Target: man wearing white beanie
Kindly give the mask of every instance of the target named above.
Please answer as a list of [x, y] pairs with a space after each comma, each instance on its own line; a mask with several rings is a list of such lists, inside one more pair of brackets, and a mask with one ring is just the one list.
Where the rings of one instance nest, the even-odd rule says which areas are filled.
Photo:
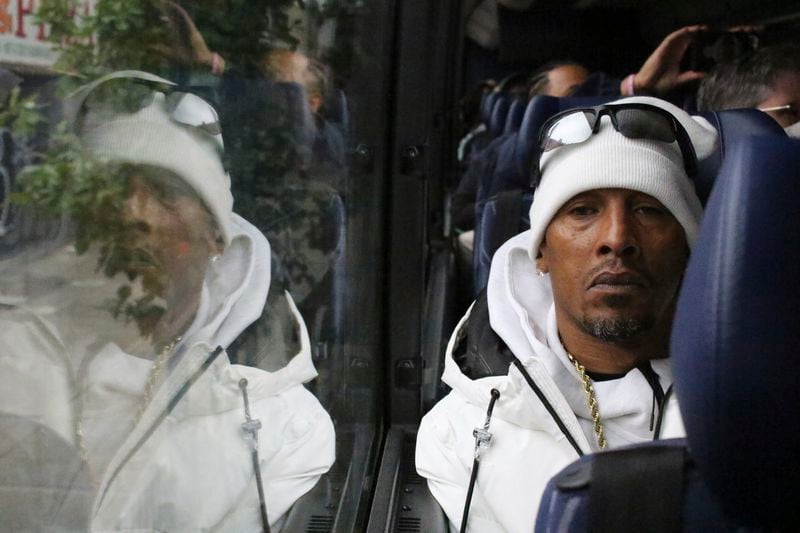
[[697, 160], [710, 154], [716, 143], [716, 133], [706, 121], [694, 119], [670, 103], [640, 96], [585, 110], [563, 112], [543, 126], [535, 172], [538, 182], [530, 215], [531, 229], [507, 241], [493, 257], [488, 288], [459, 323], [448, 345], [443, 379], [453, 390], [421, 420], [415, 462], [455, 529], [479, 532], [532, 532], [543, 488], [552, 476], [581, 455], [613, 447], [684, 435], [668, 360], [668, 341], [675, 303], [690, 249], [696, 236], [702, 208], [690, 177], [696, 172]]

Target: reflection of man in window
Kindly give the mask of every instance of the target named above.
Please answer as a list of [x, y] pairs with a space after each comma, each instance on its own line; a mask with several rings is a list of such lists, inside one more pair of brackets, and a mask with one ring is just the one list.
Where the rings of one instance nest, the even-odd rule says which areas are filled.
[[33, 209], [44, 203], [70, 219], [69, 229], [45, 245], [13, 248], [0, 259], [0, 510], [4, 528], [17, 529], [259, 531], [266, 521], [275, 527], [295, 500], [312, 487], [333, 461], [334, 434], [330, 419], [317, 400], [301, 385], [315, 376], [308, 337], [295, 308], [301, 349], [285, 368], [272, 373], [231, 364], [222, 350], [261, 314], [270, 280], [269, 244], [255, 228], [233, 213], [228, 180], [212, 145], [167, 117], [158, 94], [153, 105], [136, 113], [96, 122], [83, 133], [84, 144], [96, 158], [82, 167], [87, 174], [72, 177], [82, 185], [61, 202], [48, 202], [46, 184], [33, 172], [27, 190]]

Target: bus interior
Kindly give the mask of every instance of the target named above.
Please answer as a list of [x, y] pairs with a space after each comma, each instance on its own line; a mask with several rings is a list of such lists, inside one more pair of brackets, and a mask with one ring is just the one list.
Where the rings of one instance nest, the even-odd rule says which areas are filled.
[[[0, 3], [0, 245], [0, 322], [25, 306], [48, 310], [56, 330], [97, 334], [96, 341], [74, 340], [75, 346], [91, 352], [104, 336], [147, 338], [163, 317], [117, 288], [113, 307], [87, 302], [109, 260], [100, 249], [100, 263], [85, 266], [95, 239], [114, 241], [112, 212], [93, 203], [104, 194], [98, 173], [82, 161], [68, 132], [78, 123], [88, 130], [104, 104], [133, 106], [134, 114], [152, 104], [154, 94], [163, 95], [175, 121], [188, 93], [208, 103], [187, 111], [189, 124], [214, 134], [235, 212], [267, 238], [266, 304], [225, 348], [231, 363], [273, 373], [292, 364], [294, 354], [307, 350], [317, 376], [304, 378], [304, 387], [324, 409], [335, 431], [335, 456], [289, 507], [273, 530], [305, 532], [445, 532], [452, 527], [413, 464], [419, 421], [449, 390], [440, 380], [448, 340], [460, 318], [485, 286], [494, 250], [529, 225], [531, 146], [545, 117], [572, 106], [605, 103], [618, 97], [620, 80], [636, 72], [667, 35], [683, 26], [706, 25], [682, 57], [681, 70], [708, 71], [715, 63], [764, 45], [800, 42], [800, 3], [774, 0], [675, 0], [670, 2], [619, 0], [414, 0], [394, 1], [336, 0], [14, 0]], [[708, 112], [704, 116], [726, 137], [699, 187], [714, 213], [683, 289], [692, 300], [678, 317], [687, 340], [676, 347], [684, 361], [694, 349], [725, 356], [725, 342], [698, 341], [725, 319], [702, 306], [712, 300], [735, 315], [740, 300], [782, 292], [800, 304], [798, 282], [781, 269], [762, 271], [740, 249], [761, 243], [739, 208], [758, 214], [764, 205], [779, 205], [782, 217], [752, 222], [783, 234], [758, 253], [783, 254], [790, 265], [797, 256], [797, 145], [763, 139], [784, 134], [782, 128], [761, 112]], [[474, 252], [464, 258], [458, 244], [462, 230], [453, 215], [454, 195], [471, 162], [459, 155], [459, 142], [479, 125], [487, 144], [502, 138], [508, 147], [480, 174], [483, 196], [475, 200]], [[526, 81], [538, 68], [555, 60], [582, 64], [599, 84], [611, 85], [617, 94], [529, 98], [512, 90], [515, 75]], [[0, 530], [31, 530], [48, 502], [18, 489], [35, 483], [17, 471], [0, 488]], [[17, 461], [14, 424], [30, 410], [14, 398], [15, 366], [0, 365], [7, 376], [0, 399], [0, 462]], [[757, 306], [776, 352], [797, 346], [794, 328], [782, 316], [797, 311], [788, 304], [771, 309]], [[776, 514], [778, 489], [796, 493], [797, 467], [786, 467], [790, 480], [763, 480], [775, 486], [759, 503]], [[703, 389], [704, 380], [722, 379], [709, 368], [680, 363], [690, 391]], [[713, 194], [716, 174], [745, 175], [743, 190]], [[63, 243], [75, 239], [71, 264], [38, 268]], [[696, 113], [694, 81], [669, 96], [671, 102]], [[729, 279], [752, 275], [771, 285], [747, 292]], [[8, 328], [0, 346], [0, 360], [7, 358], [21, 336]], [[793, 392], [775, 371], [759, 367], [765, 380], [787, 395]], [[289, 430], [262, 419], [261, 440]], [[79, 428], [62, 439], [70, 450], [80, 448]], [[24, 398], [53, 392], [32, 386], [18, 391]], [[750, 148], [732, 150], [748, 135], [760, 135]], [[81, 89], [98, 78], [109, 91]], [[701, 454], [714, 454], [700, 438], [692, 442]], [[800, 430], [788, 424], [784, 430], [794, 443]], [[191, 281], [192, 269], [183, 266], [177, 277]], [[96, 526], [58, 527], [49, 530], [93, 530]], [[789, 363], [781, 367], [784, 377], [797, 376]], [[787, 495], [779, 506], [791, 508], [796, 497]], [[691, 431], [701, 423], [683, 414]], [[710, 399], [686, 393], [699, 405]], [[46, 399], [41, 409], [62, 409]], [[296, 310], [305, 326], [295, 326]]]

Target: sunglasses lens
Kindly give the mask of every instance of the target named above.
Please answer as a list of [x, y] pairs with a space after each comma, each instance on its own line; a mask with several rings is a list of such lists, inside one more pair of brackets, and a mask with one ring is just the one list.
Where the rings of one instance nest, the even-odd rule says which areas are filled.
[[592, 134], [592, 125], [594, 122], [595, 112], [590, 110], [585, 110], [565, 115], [550, 126], [543, 140], [542, 147], [542, 152], [547, 152], [561, 146], [580, 143], [584, 142], [590, 138]]
[[633, 139], [646, 139], [659, 141], [669, 143], [676, 141], [676, 137], [674, 127], [671, 121], [666, 117], [658, 113], [641, 109], [618, 109], [615, 114], [619, 132], [625, 137]]
[[151, 104], [153, 99], [154, 90], [152, 86], [131, 82], [125, 79], [107, 81], [95, 89], [87, 96], [84, 105], [87, 109], [98, 112], [125, 113], [134, 113]]

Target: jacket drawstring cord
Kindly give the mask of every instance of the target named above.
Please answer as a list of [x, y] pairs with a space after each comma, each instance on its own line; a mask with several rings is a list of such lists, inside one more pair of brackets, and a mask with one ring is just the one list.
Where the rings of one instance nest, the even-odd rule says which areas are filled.
[[[665, 394], [661, 385], [658, 374], [653, 370], [649, 361], [637, 367], [651, 387], [653, 394], [651, 409], [650, 423], [649, 430], [654, 433], [654, 440], [658, 437], [660, 429], [660, 422], [665, 403]], [[658, 423], [656, 423], [655, 410], [658, 405], [659, 414]], [[659, 429], [654, 432], [654, 425]]]
[[653, 392], [652, 397], [651, 407], [651, 411], [649, 427], [649, 432], [653, 432], [654, 428], [655, 418], [655, 411], [656, 397], [655, 392]]
[[665, 408], [668, 401], [673, 392], [673, 387], [674, 386], [670, 385], [664, 395], [660, 403], [659, 408], [659, 415], [655, 426], [654, 435], [654, 440], [660, 438], [663, 419], [664, 413]]
[[499, 391], [493, 388], [490, 392], [491, 396], [487, 411], [486, 419], [482, 428], [478, 427], [473, 430], [473, 435], [475, 439], [474, 459], [461, 523], [460, 533], [465, 533], [467, 525], [469, 512], [473, 493], [477, 478], [482, 451], [490, 446], [492, 435], [489, 431], [491, 419], [495, 403], [499, 399], [500, 395]]
[[270, 533], [262, 479], [258, 449], [258, 432], [262, 426], [260, 420], [251, 418], [248, 394], [247, 391], [248, 379], [242, 378], [239, 382], [239, 386], [242, 392], [244, 404], [245, 418], [246, 421], [242, 424], [242, 428], [251, 446], [251, 455], [256, 481], [259, 499], [261, 519], [264, 533]]

